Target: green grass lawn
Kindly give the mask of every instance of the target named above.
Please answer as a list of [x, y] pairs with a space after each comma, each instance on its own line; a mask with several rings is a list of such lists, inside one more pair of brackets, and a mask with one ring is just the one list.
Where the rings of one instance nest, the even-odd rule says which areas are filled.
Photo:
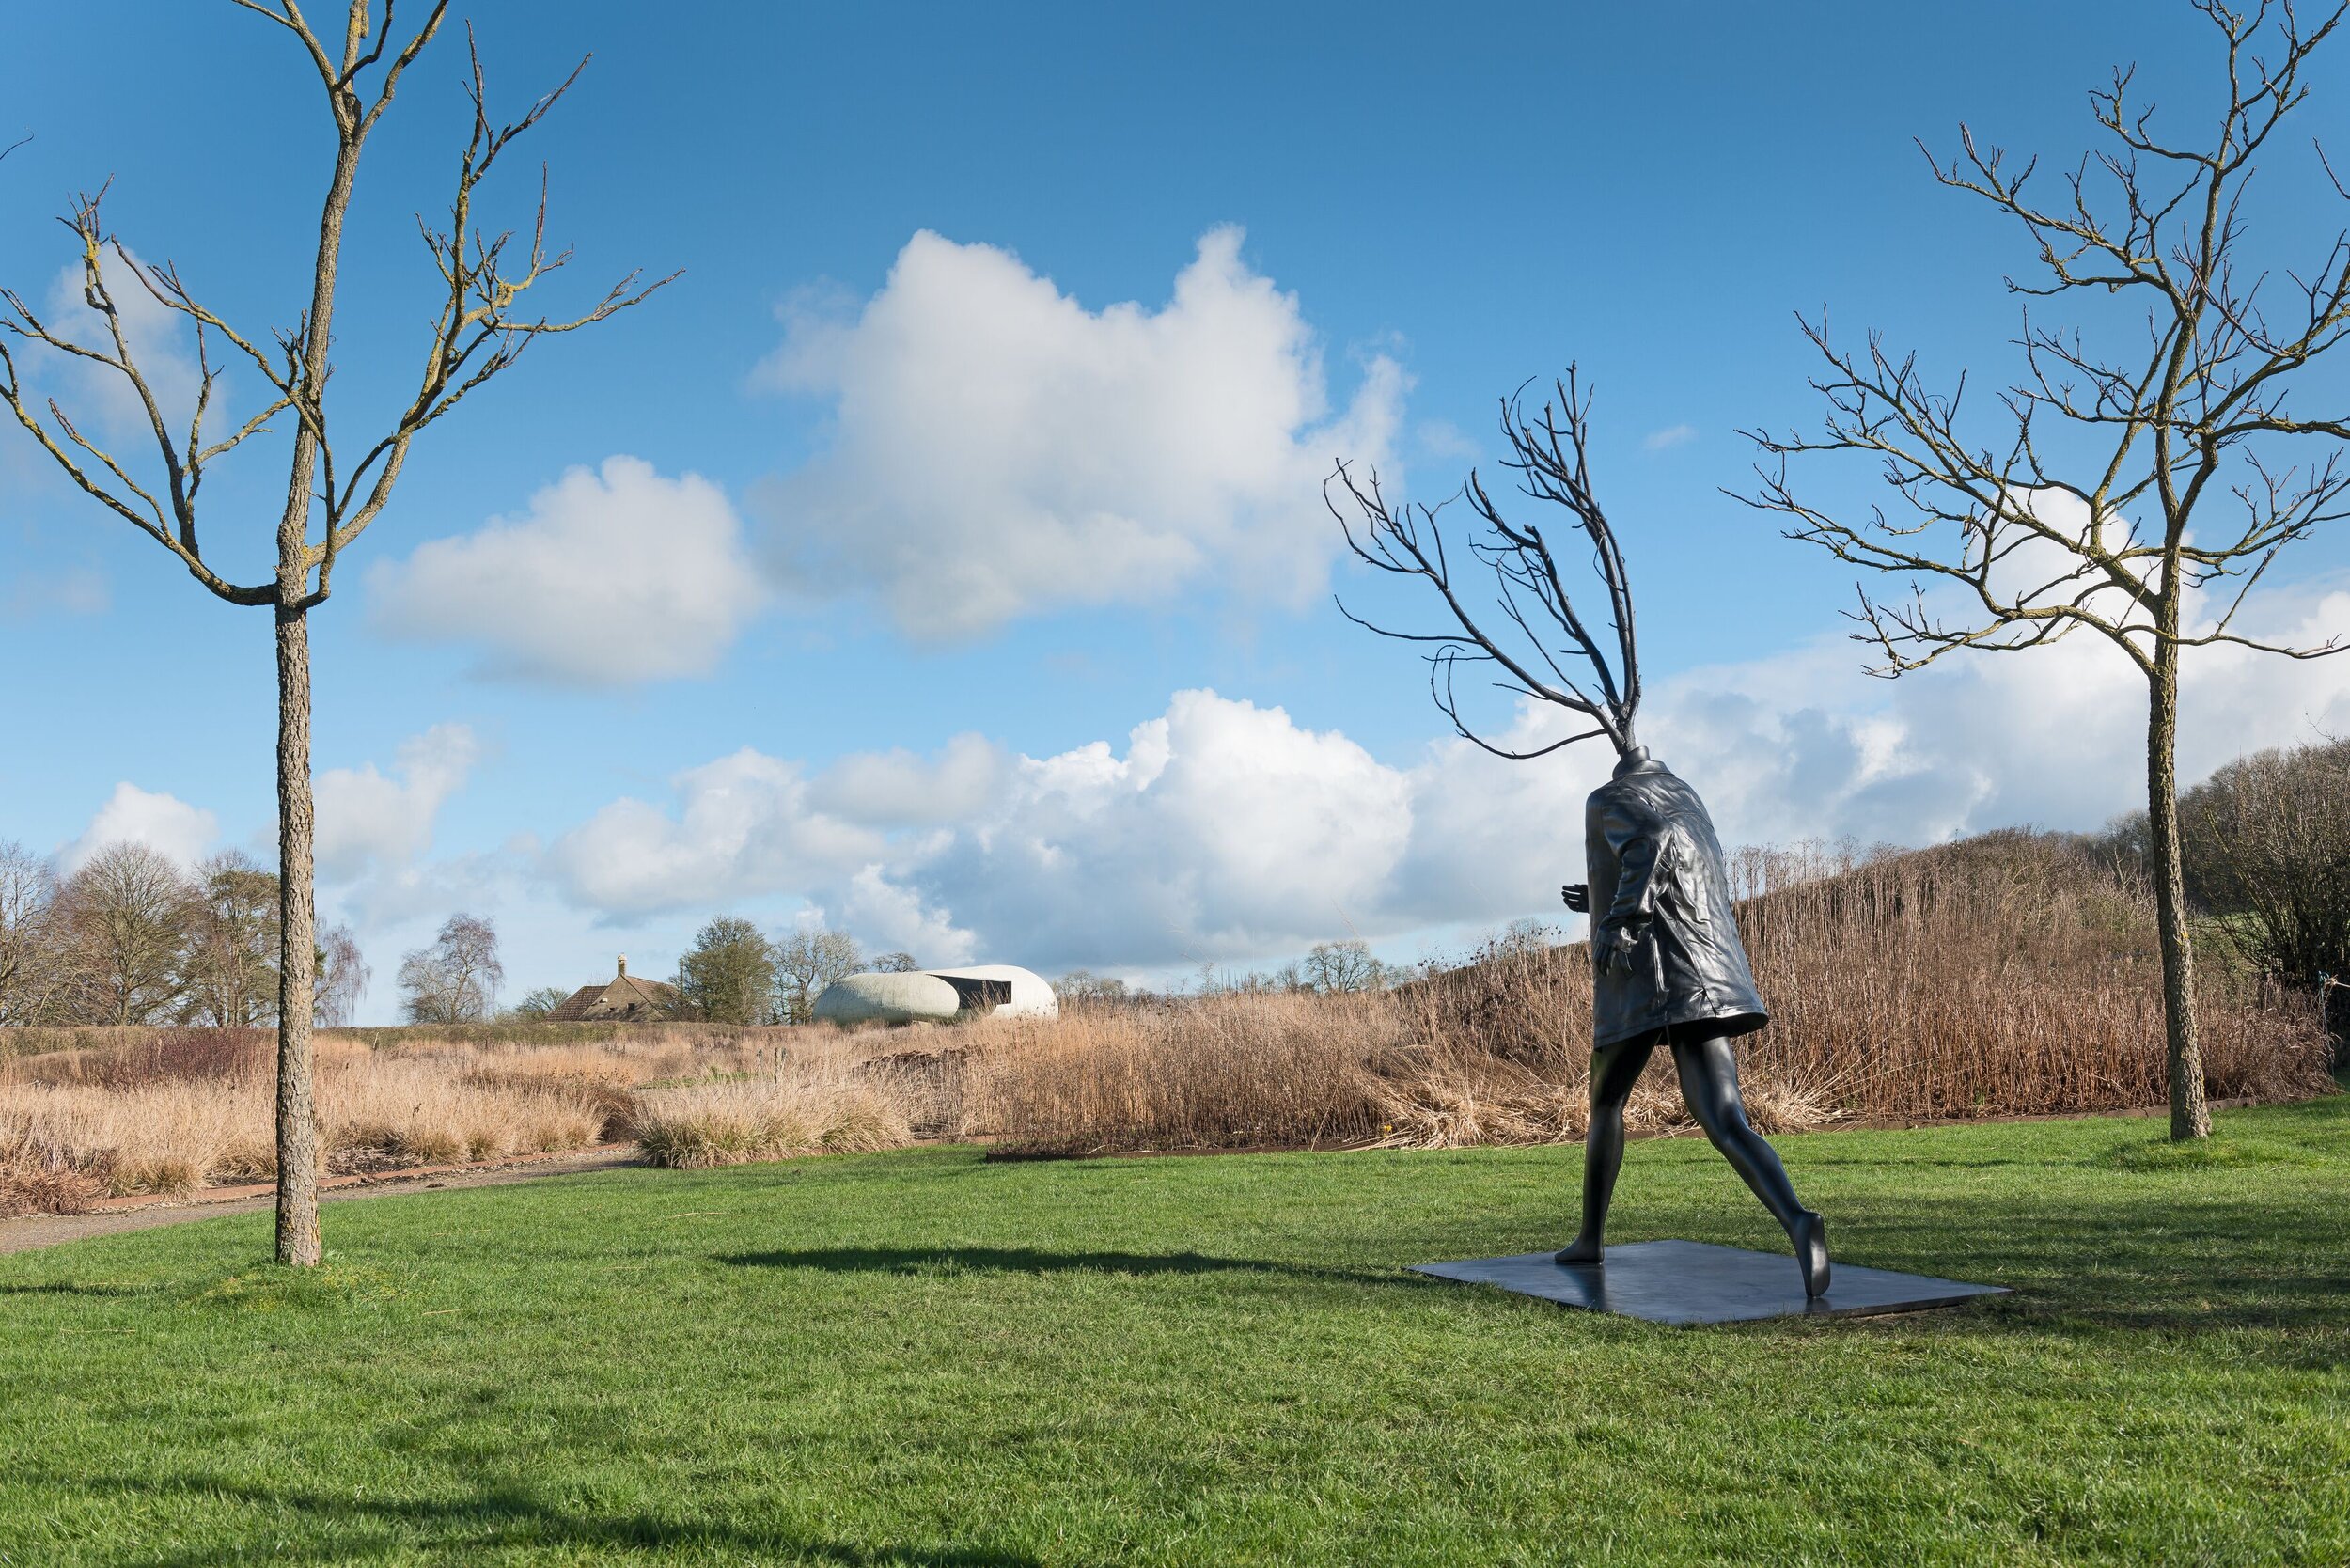
[[[699, 1173], [632, 1171], [330, 1207], [328, 1266], [302, 1277], [268, 1265], [269, 1216], [226, 1218], [0, 1259], [0, 1563], [928, 1563], [2350, 1562], [2350, 1097], [2222, 1116], [2213, 1148], [2178, 1157], [2148, 1119], [1808, 1136], [1779, 1142], [1843, 1261], [2013, 1285], [2015, 1296], [1919, 1316], [1675, 1329], [1606, 1318], [1405, 1274], [1405, 1263], [1544, 1247], [1571, 1231], [1577, 1149], [986, 1164], [969, 1151], [922, 1151]], [[1628, 1159], [1613, 1234], [1783, 1247], [1731, 1173], [1699, 1140], [1637, 1144]]]

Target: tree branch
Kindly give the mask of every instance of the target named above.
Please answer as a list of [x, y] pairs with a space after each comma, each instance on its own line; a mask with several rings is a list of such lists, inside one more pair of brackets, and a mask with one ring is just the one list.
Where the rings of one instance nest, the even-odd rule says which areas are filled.
[[[1538, 524], [1513, 522], [1472, 470], [1460, 492], [1482, 528], [1466, 537], [1471, 554], [1493, 573], [1497, 623], [1472, 607], [1451, 575], [1441, 506], [1390, 508], [1374, 472], [1366, 485], [1341, 462], [1324, 486], [1324, 499], [1351, 552], [1366, 565], [1391, 575], [1420, 578], [1437, 591], [1454, 629], [1433, 633], [1400, 632], [1375, 623], [1338, 604], [1346, 619], [1385, 637], [1435, 645], [1429, 657], [1431, 699], [1462, 737], [1496, 756], [1526, 760], [1595, 736], [1606, 736], [1622, 752], [1633, 750], [1640, 690], [1635, 620], [1625, 564], [1612, 527], [1591, 490], [1588, 458], [1590, 402], [1572, 366], [1537, 415], [1526, 412], [1523, 388], [1501, 402], [1501, 428], [1511, 452], [1503, 465], [1519, 475], [1522, 494], [1561, 509], [1592, 547], [1592, 568], [1607, 593], [1614, 648], [1604, 649], [1574, 604], [1550, 543]], [[1455, 679], [1462, 663], [1492, 664], [1511, 677], [1497, 688], [1584, 716], [1597, 726], [1539, 748], [1522, 751], [1480, 735], [1461, 712]], [[1559, 658], [1590, 666], [1595, 693], [1566, 674]], [[1333, 483], [1344, 489], [1355, 515], [1352, 520], [1331, 494]], [[1549, 640], [1562, 634], [1568, 646], [1555, 651]]]

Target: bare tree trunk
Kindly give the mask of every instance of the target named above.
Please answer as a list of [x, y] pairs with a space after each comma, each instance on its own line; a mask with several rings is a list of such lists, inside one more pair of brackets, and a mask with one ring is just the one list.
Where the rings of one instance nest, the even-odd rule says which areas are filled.
[[318, 1212], [319, 1152], [314, 1097], [312, 1029], [315, 979], [314, 820], [310, 767], [310, 677], [306, 610], [279, 607], [275, 616], [279, 711], [277, 775], [280, 847], [281, 946], [276, 1122], [277, 1154], [276, 1259], [281, 1263], [306, 1267], [320, 1262], [321, 1251]]
[[2150, 682], [2148, 748], [2149, 823], [2165, 999], [2171, 1138], [2179, 1141], [2209, 1136], [2210, 1121], [2195, 1011], [2193, 951], [2186, 917], [2175, 769], [2179, 651], [2174, 636], [2158, 639]]
[[[314, 812], [310, 766], [311, 691], [306, 602], [309, 592], [308, 529], [321, 430], [306, 418], [297, 427], [286, 508], [279, 525], [275, 619], [279, 709], [277, 779], [280, 839], [281, 966], [276, 1132], [278, 1155], [276, 1257], [280, 1263], [307, 1267], [321, 1258], [318, 1205], [319, 1152], [315, 1107], [313, 1043], [315, 973]], [[361, 143], [338, 108], [344, 133], [321, 217], [302, 375], [315, 397], [325, 384], [343, 224], [354, 185]]]

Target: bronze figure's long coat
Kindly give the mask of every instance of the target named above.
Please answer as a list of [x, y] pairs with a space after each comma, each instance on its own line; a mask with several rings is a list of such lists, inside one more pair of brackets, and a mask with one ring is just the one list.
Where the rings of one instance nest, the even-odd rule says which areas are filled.
[[[1618, 765], [1614, 778], [1588, 797], [1587, 849], [1595, 969], [1593, 1049], [1686, 1025], [1707, 1024], [1715, 1033], [1745, 1033], [1768, 1022], [1737, 930], [1721, 849], [1709, 815], [1695, 791], [1662, 764], [1637, 753]], [[1636, 940], [1629, 973], [1607, 965], [1608, 933], [1626, 930]]]

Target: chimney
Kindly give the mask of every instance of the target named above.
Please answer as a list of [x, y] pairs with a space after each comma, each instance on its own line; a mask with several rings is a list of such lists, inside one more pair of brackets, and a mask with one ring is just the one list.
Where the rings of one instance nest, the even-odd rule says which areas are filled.
[[618, 957], [618, 978], [625, 979], [627, 974], [626, 958], [623, 953]]

